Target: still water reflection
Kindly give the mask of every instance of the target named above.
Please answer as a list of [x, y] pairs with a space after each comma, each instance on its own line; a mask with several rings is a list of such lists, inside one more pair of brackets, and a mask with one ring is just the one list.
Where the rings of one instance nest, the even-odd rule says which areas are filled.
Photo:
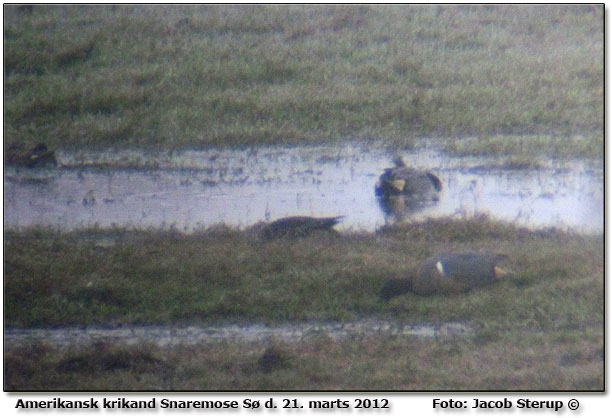
[[295, 215], [320, 216], [345, 215], [339, 229], [374, 230], [388, 222], [407, 221], [441, 216], [470, 217], [476, 214], [487, 214], [493, 218], [533, 227], [554, 226], [588, 232], [601, 232], [603, 228], [603, 167], [595, 162], [579, 162], [549, 163], [540, 169], [506, 169], [495, 160], [451, 157], [433, 151], [403, 152], [404, 159], [409, 166], [430, 170], [439, 176], [443, 184], [443, 191], [437, 204], [425, 207], [400, 209], [385, 214], [374, 194], [374, 185], [385, 168], [392, 165], [392, 156], [383, 149], [354, 145], [337, 146], [191, 151], [150, 154], [135, 151], [88, 153], [58, 153], [59, 168], [38, 170], [4, 167], [4, 215], [5, 229], [41, 225], [70, 229], [90, 226], [171, 227], [186, 231], [221, 223], [244, 228], [260, 221]]

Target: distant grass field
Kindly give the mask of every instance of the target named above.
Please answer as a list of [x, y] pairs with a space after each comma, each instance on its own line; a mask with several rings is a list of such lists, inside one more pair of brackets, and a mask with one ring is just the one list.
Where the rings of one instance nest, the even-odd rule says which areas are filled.
[[[5, 145], [18, 140], [30, 145], [42, 141], [53, 147], [116, 147], [163, 148], [284, 144], [379, 139], [411, 146], [418, 137], [479, 137], [486, 146], [494, 134], [503, 142], [514, 137], [553, 136], [556, 144], [570, 141], [569, 151], [581, 155], [600, 155], [603, 141], [603, 5], [381, 5], [182, 5], [64, 5], [60, 6], [34, 6], [31, 10], [4, 5], [4, 123]], [[458, 148], [450, 141], [449, 152]]]
[[[146, 345], [138, 349], [113, 345], [69, 348], [66, 352], [41, 344], [5, 351], [13, 361], [6, 364], [9, 387], [37, 389], [241, 389], [532, 389], [601, 389], [603, 376], [603, 236], [584, 236], [550, 230], [532, 231], [483, 219], [465, 221], [439, 220], [383, 229], [376, 233], [352, 233], [260, 242], [249, 233], [220, 227], [189, 235], [171, 232], [81, 231], [73, 234], [44, 231], [5, 232], [5, 327], [105, 326], [138, 324], [197, 325], [262, 322], [271, 324], [306, 321], [348, 321], [363, 318], [387, 318], [417, 325], [459, 321], [473, 328], [474, 334], [445, 341], [396, 337], [359, 339], [335, 342], [325, 336], [299, 344], [280, 343], [278, 347], [285, 361], [272, 372], [262, 370], [258, 362], [267, 345], [215, 343], [201, 347], [158, 348]], [[514, 275], [508, 280], [464, 294], [424, 297], [408, 294], [384, 303], [379, 297], [380, 288], [386, 279], [406, 277], [430, 254], [445, 250], [474, 250], [483, 248], [494, 249], [509, 255]]]

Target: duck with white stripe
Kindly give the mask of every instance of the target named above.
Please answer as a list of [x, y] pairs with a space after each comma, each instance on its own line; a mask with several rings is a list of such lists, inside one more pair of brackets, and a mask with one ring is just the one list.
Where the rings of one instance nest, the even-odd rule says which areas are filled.
[[491, 284], [507, 276], [508, 272], [499, 266], [508, 258], [504, 255], [485, 252], [447, 252], [428, 258], [421, 266], [416, 276], [404, 279], [391, 279], [384, 284], [380, 294], [382, 299], [386, 301], [405, 293], [411, 292], [418, 295], [429, 295], [441, 293], [463, 293], [473, 288]]

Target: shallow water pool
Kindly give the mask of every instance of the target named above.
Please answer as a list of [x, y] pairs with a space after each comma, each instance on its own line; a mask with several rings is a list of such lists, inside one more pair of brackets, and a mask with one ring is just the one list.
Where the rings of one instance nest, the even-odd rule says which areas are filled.
[[453, 157], [434, 151], [402, 152], [405, 162], [415, 168], [431, 170], [440, 177], [444, 187], [439, 202], [425, 207], [397, 209], [391, 213], [383, 211], [374, 194], [374, 185], [384, 168], [392, 166], [392, 155], [382, 148], [353, 145], [338, 146], [276, 147], [236, 150], [182, 151], [150, 154], [137, 151], [58, 153], [59, 167], [51, 169], [4, 168], [4, 228], [19, 228], [38, 225], [69, 229], [96, 226], [102, 227], [173, 228], [187, 232], [220, 223], [243, 228], [259, 222], [295, 215], [318, 216], [345, 216], [337, 229], [372, 231], [390, 222], [408, 222], [433, 217], [469, 218], [479, 214], [529, 227], [557, 227], [596, 233], [603, 232], [603, 168], [600, 163], [587, 161], [545, 162], [543, 167], [535, 169], [509, 169], [494, 159]]

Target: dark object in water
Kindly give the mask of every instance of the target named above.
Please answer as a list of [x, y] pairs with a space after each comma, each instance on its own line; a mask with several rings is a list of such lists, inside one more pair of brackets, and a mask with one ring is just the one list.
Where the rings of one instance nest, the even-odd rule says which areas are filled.
[[83, 206], [87, 207], [88, 206], [92, 206], [96, 204], [96, 199], [93, 190], [89, 190], [84, 196], [82, 200], [82, 202]]
[[5, 156], [5, 164], [10, 165], [21, 166], [30, 168], [46, 166], [49, 165], [56, 166], [57, 162], [53, 151], [48, 150], [47, 146], [43, 143], [41, 143], [29, 149], [24, 149], [23, 144], [15, 143], [10, 145]]
[[289, 238], [295, 238], [304, 237], [318, 231], [323, 231], [337, 233], [333, 228], [340, 220], [343, 216], [333, 217], [324, 217], [320, 218], [300, 216], [288, 217], [279, 219], [264, 226], [261, 231], [261, 236], [266, 239]]
[[395, 196], [400, 196], [418, 201], [437, 201], [439, 193], [442, 189], [442, 184], [439, 178], [429, 171], [421, 171], [407, 167], [404, 161], [399, 157], [394, 160], [395, 167], [385, 169], [383, 173], [380, 177], [375, 187], [375, 194], [381, 199], [386, 200]]
[[441, 254], [428, 258], [421, 266], [416, 276], [411, 278], [389, 280], [384, 284], [380, 294], [381, 298], [386, 301], [405, 293], [410, 292], [420, 295], [429, 295], [437, 293], [462, 293], [475, 287], [487, 285], [509, 274], [498, 265], [507, 257], [505, 255], [482, 252], [478, 253], [460, 253], [452, 252]]

